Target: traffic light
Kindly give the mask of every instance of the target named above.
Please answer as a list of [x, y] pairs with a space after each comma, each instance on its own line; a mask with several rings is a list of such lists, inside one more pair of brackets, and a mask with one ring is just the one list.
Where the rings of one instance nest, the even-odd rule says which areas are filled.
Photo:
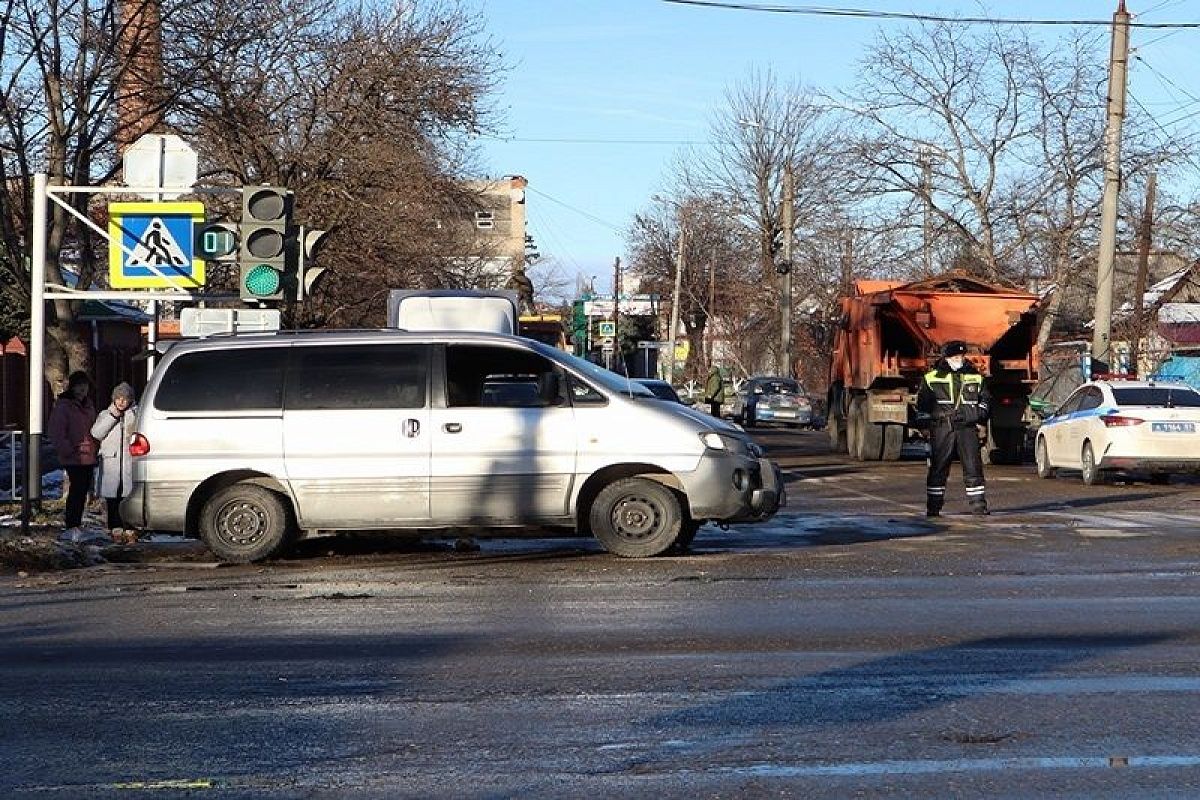
[[331, 231], [299, 226], [294, 246], [296, 260], [294, 273], [295, 279], [295, 297], [297, 301], [303, 301], [312, 295], [319, 280], [327, 268], [313, 263]]
[[292, 197], [289, 191], [281, 187], [263, 185], [242, 187], [242, 216], [239, 225], [239, 292], [242, 300], [246, 302], [283, 299], [287, 288], [287, 244], [292, 206]]

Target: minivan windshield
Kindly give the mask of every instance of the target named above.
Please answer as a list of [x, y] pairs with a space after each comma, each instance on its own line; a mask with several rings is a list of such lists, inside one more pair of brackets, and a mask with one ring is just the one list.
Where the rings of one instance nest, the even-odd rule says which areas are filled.
[[535, 341], [534, 346], [539, 353], [572, 369], [590, 381], [614, 393], [632, 397], [654, 398], [654, 394], [636, 381], [625, 377], [573, 355]]

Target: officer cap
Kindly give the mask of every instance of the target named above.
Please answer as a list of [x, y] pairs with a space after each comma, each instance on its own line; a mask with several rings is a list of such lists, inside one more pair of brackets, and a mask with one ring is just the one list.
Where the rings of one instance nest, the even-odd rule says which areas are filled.
[[960, 340], [954, 340], [947, 343], [946, 344], [943, 349], [943, 355], [947, 357], [958, 355], [966, 354], [968, 349], [966, 343]]

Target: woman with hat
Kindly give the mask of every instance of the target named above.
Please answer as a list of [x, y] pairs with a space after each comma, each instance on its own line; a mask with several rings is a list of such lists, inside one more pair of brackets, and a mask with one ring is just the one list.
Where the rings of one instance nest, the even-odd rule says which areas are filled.
[[107, 518], [113, 540], [119, 543], [132, 543], [136, 541], [136, 532], [124, 530], [119, 508], [123, 496], [129, 492], [132, 484], [132, 458], [128, 451], [128, 443], [134, 431], [136, 416], [133, 386], [123, 382], [113, 389], [111, 404], [98, 415], [91, 429], [91, 435], [100, 441], [99, 449], [100, 465], [98, 480], [98, 494], [105, 498], [107, 506]]

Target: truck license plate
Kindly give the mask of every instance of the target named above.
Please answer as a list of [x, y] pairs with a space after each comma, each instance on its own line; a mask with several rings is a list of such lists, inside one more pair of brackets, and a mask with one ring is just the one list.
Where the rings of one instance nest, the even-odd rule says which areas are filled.
[[1195, 424], [1192, 422], [1154, 422], [1152, 425], [1152, 432], [1173, 433], [1195, 433]]

